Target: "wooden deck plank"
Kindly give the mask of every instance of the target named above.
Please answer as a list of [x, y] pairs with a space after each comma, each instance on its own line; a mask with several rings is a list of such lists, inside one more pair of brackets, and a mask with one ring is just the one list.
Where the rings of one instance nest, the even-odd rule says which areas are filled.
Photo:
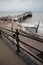
[[0, 39], [0, 65], [26, 65], [23, 60], [18, 57], [16, 53], [11, 50], [5, 43], [5, 42]]

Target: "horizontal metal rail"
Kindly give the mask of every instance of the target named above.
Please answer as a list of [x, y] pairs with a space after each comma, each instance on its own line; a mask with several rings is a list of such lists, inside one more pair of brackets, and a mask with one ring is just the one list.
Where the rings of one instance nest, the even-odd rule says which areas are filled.
[[6, 29], [7, 28], [0, 27], [0, 29], [3, 29], [8, 31], [11, 32], [15, 33], [15, 31]]
[[22, 49], [33, 57], [42, 63], [43, 63], [43, 60], [40, 59], [28, 51], [20, 46], [21, 50]]
[[29, 35], [28, 36], [24, 34], [20, 33], [19, 34], [19, 35], [29, 38], [35, 40], [39, 42], [42, 42], [43, 44], [43, 39], [39, 38], [35, 36]]
[[8, 38], [7, 36], [3, 34], [4, 38], [5, 37], [14, 44], [16, 45], [16, 43]]
[[[35, 48], [24, 42], [19, 39], [19, 43], [20, 42], [30, 47], [31, 48], [32, 48], [41, 53], [43, 52]], [[9, 35], [10, 34], [3, 32], [5, 31], [2, 31], [3, 33], [13, 38], [13, 36]], [[14, 39], [16, 39], [15, 37]]]
[[39, 52], [42, 53], [42, 51], [38, 49], [37, 49], [34, 47], [20, 40], [18, 41], [24, 44], [33, 49], [34, 49]]
[[[40, 38], [35, 36], [29, 35], [28, 36], [24, 34], [20, 33], [18, 34], [21, 35], [25, 37], [30, 38], [32, 39], [43, 43], [43, 39]], [[0, 27], [0, 28], [11, 32], [16, 33], [15, 31], [9, 30], [2, 27]]]
[[2, 32], [2, 33], [7, 35], [11, 37], [13, 37], [7, 33], [3, 31]]
[[[13, 32], [13, 31], [7, 29], [1, 28], [0, 28], [2, 33], [3, 33], [5, 37], [7, 37], [7, 39], [11, 41], [11, 40], [6, 36], [7, 35], [11, 37], [16, 40], [17, 44], [16, 47], [17, 45], [17, 52], [19, 52], [20, 47], [22, 49], [33, 57], [42, 63], [43, 63], [43, 60], [40, 59], [31, 53], [27, 50], [20, 46], [19, 43], [20, 42], [28, 46], [33, 49], [34, 49], [39, 52], [42, 53], [43, 53], [43, 51], [40, 51], [39, 49], [35, 49], [37, 48], [31, 46], [20, 40], [18, 36], [21, 35], [25, 37], [30, 38], [34, 40], [36, 40], [40, 42], [43, 42], [43, 41], [40, 41], [36, 39], [38, 38], [33, 39], [35, 38], [31, 36], [28, 36], [24, 34], [19, 33], [18, 29], [17, 28], [16, 32], [13, 33], [15, 33], [16, 37], [16, 38], [12, 36], [14, 35], [10, 35], [1, 29], [7, 30], [11, 32]], [[14, 43], [13, 40], [12, 42]]]

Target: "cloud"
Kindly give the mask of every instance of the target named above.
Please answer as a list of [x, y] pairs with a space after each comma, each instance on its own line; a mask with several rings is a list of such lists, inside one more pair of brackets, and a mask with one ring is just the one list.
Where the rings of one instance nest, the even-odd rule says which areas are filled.
[[22, 11], [29, 10], [43, 10], [43, 0], [0, 0], [0, 11], [21, 11], [24, 10]]

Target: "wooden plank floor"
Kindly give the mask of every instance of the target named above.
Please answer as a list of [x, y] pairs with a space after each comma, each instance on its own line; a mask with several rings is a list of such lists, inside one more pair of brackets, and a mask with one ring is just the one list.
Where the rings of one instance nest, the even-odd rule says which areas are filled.
[[18, 57], [16, 53], [11, 50], [5, 43], [4, 41], [0, 39], [0, 65], [26, 65], [22, 59]]

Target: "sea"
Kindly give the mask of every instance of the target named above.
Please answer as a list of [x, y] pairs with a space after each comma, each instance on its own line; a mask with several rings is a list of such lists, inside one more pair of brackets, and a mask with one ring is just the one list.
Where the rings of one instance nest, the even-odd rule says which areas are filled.
[[[19, 23], [24, 27], [37, 27], [37, 26], [39, 22], [38, 34], [39, 35], [43, 36], [43, 12], [32, 12], [32, 17], [28, 17], [28, 18], [20, 22]], [[0, 17], [5, 16], [15, 16], [25, 13], [23, 12], [0, 12]]]

